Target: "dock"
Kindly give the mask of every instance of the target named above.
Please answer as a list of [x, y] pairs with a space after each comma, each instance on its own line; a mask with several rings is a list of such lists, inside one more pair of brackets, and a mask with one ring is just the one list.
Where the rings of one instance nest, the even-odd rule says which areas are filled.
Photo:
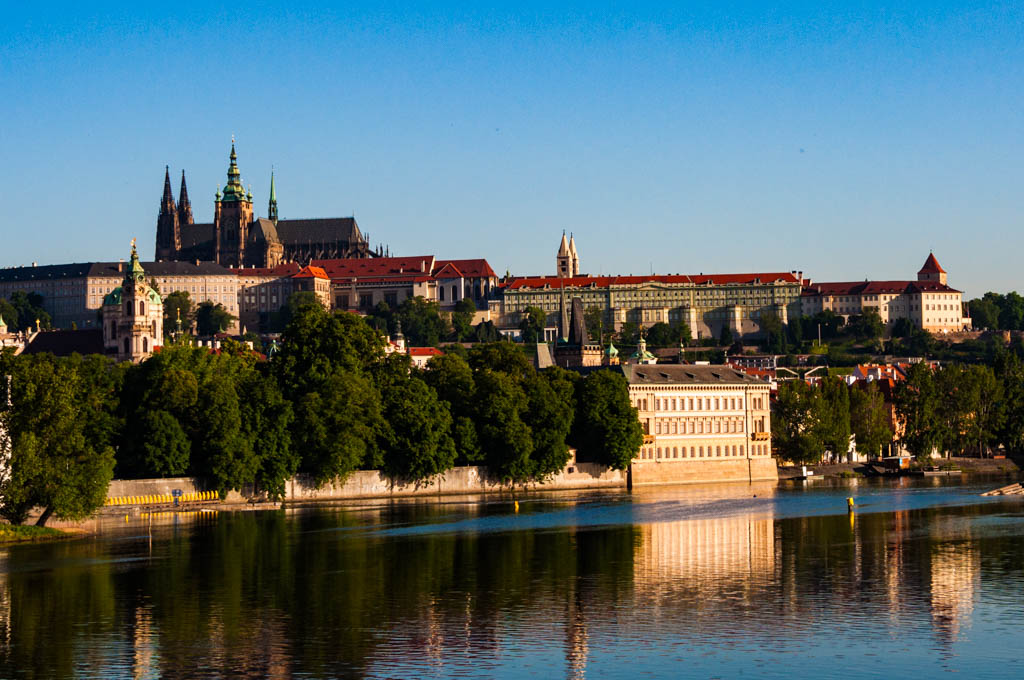
[[991, 496], [1014, 495], [1024, 495], [1024, 486], [1020, 483], [1016, 483], [983, 493], [980, 496]]

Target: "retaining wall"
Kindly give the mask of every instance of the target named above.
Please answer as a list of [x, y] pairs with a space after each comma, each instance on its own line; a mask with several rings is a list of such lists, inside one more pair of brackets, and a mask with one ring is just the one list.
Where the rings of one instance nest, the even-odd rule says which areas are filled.
[[663, 462], [653, 461], [635, 461], [632, 466], [632, 481], [634, 485], [657, 484], [682, 484], [697, 483], [778, 481], [776, 461], [769, 457], [759, 458], [724, 460], [675, 460]]

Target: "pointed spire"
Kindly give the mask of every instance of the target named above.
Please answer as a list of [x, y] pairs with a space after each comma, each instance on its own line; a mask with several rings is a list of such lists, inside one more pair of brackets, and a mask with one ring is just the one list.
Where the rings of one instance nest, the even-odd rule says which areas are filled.
[[[570, 232], [570, 237], [568, 249], [570, 255], [577, 256], [576, 244], [575, 246], [574, 236]], [[564, 233], [563, 236], [564, 238]]]
[[193, 224], [194, 222], [192, 211], [187, 189], [184, 169], [182, 173], [181, 181], [178, 204], [179, 224]]
[[[569, 337], [569, 321], [568, 310], [566, 304], [564, 281], [560, 287], [560, 312], [559, 335], [559, 341], [564, 343], [568, 342]], [[565, 241], [563, 233], [563, 243]]]
[[272, 169], [270, 188], [270, 193], [268, 209], [268, 218], [276, 224], [278, 220], [278, 211], [276, 195], [274, 172]]
[[242, 184], [239, 169], [237, 165], [237, 155], [235, 150], [234, 137], [232, 137], [231, 153], [229, 158], [230, 162], [227, 174], [228, 180], [223, 192], [223, 196], [222, 200], [225, 202], [240, 202], [245, 200], [245, 189]]
[[559, 256], [565, 256], [569, 255], [569, 246], [564, 229], [562, 236], [558, 253]]
[[144, 280], [145, 274], [138, 257], [136, 246], [136, 240], [134, 237], [131, 242], [131, 252], [129, 265], [126, 274], [125, 281], [140, 281]]
[[161, 210], [160, 214], [163, 215], [174, 213], [176, 209], [175, 206], [169, 176], [169, 166], [165, 166], [165, 181], [162, 199], [161, 200]]

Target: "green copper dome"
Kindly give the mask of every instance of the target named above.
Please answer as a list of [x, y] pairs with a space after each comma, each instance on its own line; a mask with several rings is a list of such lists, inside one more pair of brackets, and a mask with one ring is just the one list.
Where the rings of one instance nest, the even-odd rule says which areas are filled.
[[227, 175], [228, 179], [221, 200], [223, 202], [241, 202], [246, 201], [246, 193], [240, 178], [240, 172], [237, 165], [237, 156], [234, 144], [234, 140], [232, 140], [232, 146], [230, 156], [230, 163]]

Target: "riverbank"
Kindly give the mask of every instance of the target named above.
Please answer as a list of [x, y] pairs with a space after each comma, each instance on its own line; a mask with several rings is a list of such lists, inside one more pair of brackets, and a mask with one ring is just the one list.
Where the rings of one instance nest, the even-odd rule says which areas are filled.
[[[934, 461], [934, 465], [943, 466], [949, 464], [959, 467], [963, 476], [993, 476], [997, 475], [1018, 476], [1024, 468], [1024, 457], [1010, 457], [1003, 459], [953, 457]], [[866, 473], [865, 463], [845, 463], [843, 464], [806, 466], [808, 471], [813, 471], [815, 477], [823, 478], [827, 477], [838, 478], [861, 476]], [[802, 466], [778, 466], [779, 480], [795, 479], [803, 475]]]
[[61, 540], [72, 537], [79, 532], [54, 529], [49, 527], [40, 527], [32, 525], [20, 525], [0, 524], [0, 545], [19, 543]]

